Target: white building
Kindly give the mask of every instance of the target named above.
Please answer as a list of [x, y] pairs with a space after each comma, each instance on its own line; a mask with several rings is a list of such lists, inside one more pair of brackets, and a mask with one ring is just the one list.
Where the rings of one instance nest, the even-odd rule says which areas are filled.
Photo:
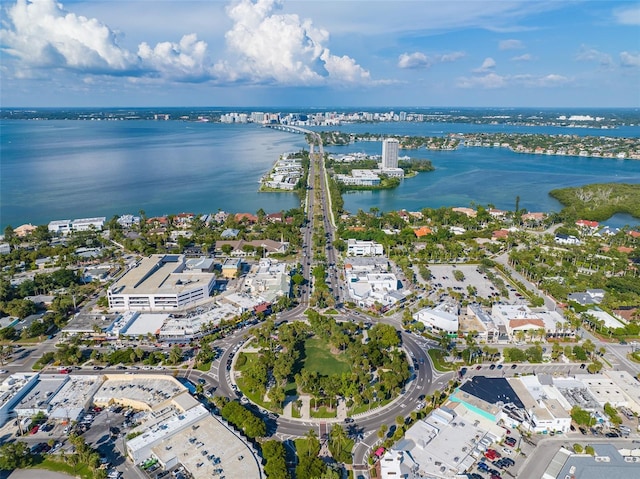
[[48, 230], [55, 234], [67, 234], [72, 231], [87, 231], [92, 229], [100, 231], [102, 230], [107, 217], [96, 217], [94, 218], [84, 218], [71, 220], [67, 219], [63, 220], [57, 220], [51, 221], [48, 225]]
[[[415, 423], [405, 434], [405, 438], [393, 446], [393, 451], [404, 451], [406, 457], [396, 457], [394, 462], [398, 465], [401, 472], [411, 471], [410, 475], [405, 477], [452, 478], [469, 470], [484, 450], [503, 436], [504, 430], [481, 415], [469, 411], [460, 404], [450, 403], [450, 407], [443, 407], [435, 410], [426, 418]], [[397, 476], [387, 475], [387, 479]]]
[[381, 479], [406, 479], [412, 477], [411, 473], [416, 470], [418, 466], [410, 455], [404, 451], [395, 449], [388, 449], [380, 460], [380, 473]]
[[451, 335], [457, 335], [459, 326], [459, 313], [458, 306], [450, 303], [443, 302], [434, 308], [426, 308], [419, 311], [413, 316], [414, 319], [423, 323], [428, 330], [438, 333], [444, 331]]
[[393, 138], [388, 138], [383, 140], [382, 145], [382, 158], [381, 167], [383, 170], [387, 169], [398, 168], [398, 163], [399, 141]]
[[347, 252], [347, 256], [383, 256], [383, 246], [380, 244], [373, 241], [364, 241], [353, 239], [348, 239]]
[[121, 225], [123, 227], [128, 228], [134, 225], [135, 224], [139, 224], [140, 220], [140, 217], [135, 216], [131, 214], [124, 214], [126, 215], [122, 215], [117, 219], [117, 223]]
[[491, 315], [497, 327], [504, 327], [506, 333], [511, 339], [515, 339], [517, 334], [520, 332], [527, 338], [531, 339], [537, 336], [541, 339], [547, 335], [554, 335], [559, 324], [563, 323], [564, 319], [559, 313], [551, 311], [539, 312], [533, 312], [530, 308], [524, 305], [493, 304]]
[[162, 311], [173, 310], [197, 303], [208, 298], [215, 284], [215, 274], [194, 272], [185, 269], [185, 255], [151, 255], [133, 266], [108, 289], [109, 307], [115, 311], [135, 310], [140, 311]]
[[529, 420], [522, 425], [533, 432], [546, 434], [550, 432], [558, 432], [569, 433], [571, 424], [571, 417], [569, 411], [571, 406], [556, 387], [550, 384], [542, 384], [537, 376], [533, 375], [509, 379], [509, 383], [525, 407]]
[[48, 230], [53, 233], [58, 234], [68, 234], [71, 230], [71, 225], [72, 221], [69, 219], [65, 220], [57, 220], [51, 221], [48, 225]]
[[503, 326], [502, 330], [497, 326], [489, 313], [484, 310], [480, 304], [474, 303], [470, 303], [467, 307], [467, 317], [475, 320], [474, 324], [478, 327], [473, 328], [477, 333], [478, 338], [489, 343], [493, 343], [506, 338], [506, 330]]
[[89, 218], [75, 219], [71, 224], [71, 229], [74, 231], [83, 231], [96, 230], [101, 231], [103, 228], [107, 217], [95, 217], [93, 218]]
[[10, 244], [8, 243], [0, 243], [0, 254], [9, 254], [11, 250]]
[[0, 428], [12, 417], [14, 410], [14, 406], [19, 403], [22, 399], [38, 381], [39, 373], [16, 373], [4, 379], [0, 386]]
[[257, 265], [253, 266], [243, 282], [247, 292], [251, 294], [260, 296], [265, 302], [274, 302], [278, 297], [289, 295], [290, 285], [290, 277], [287, 272], [287, 265], [267, 258], [262, 258]]
[[346, 185], [355, 186], [376, 186], [380, 184], [380, 178], [378, 174], [379, 170], [361, 169], [353, 169], [349, 175], [336, 174], [336, 180]]
[[402, 288], [396, 276], [388, 271], [388, 259], [379, 257], [351, 257], [345, 265], [345, 277], [349, 296], [359, 307], [370, 307], [377, 303], [383, 306], [391, 306], [405, 299], [411, 292]]

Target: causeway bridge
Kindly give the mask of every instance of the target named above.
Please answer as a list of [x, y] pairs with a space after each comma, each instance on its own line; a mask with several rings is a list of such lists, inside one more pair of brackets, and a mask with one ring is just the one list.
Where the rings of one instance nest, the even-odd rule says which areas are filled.
[[264, 127], [283, 131], [291, 133], [302, 134], [314, 134], [314, 131], [303, 128], [297, 126], [282, 124], [265, 124]]

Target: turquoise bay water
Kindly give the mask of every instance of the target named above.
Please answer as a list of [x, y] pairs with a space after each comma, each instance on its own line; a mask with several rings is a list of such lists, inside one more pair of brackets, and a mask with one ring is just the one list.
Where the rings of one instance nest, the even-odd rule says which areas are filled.
[[[206, 213], [219, 210], [256, 212], [260, 207], [269, 213], [298, 206], [297, 196], [287, 193], [257, 193], [259, 179], [282, 153], [298, 150], [305, 146], [304, 137], [249, 125], [140, 121], [1, 121], [0, 126], [0, 227], [26, 223], [43, 224], [51, 220], [133, 213], [143, 209], [150, 216], [186, 211]], [[550, 189], [599, 182], [640, 182], [640, 161], [596, 159], [515, 154], [505, 149], [463, 148], [450, 152], [435, 152], [424, 150], [400, 152], [412, 157], [430, 159], [437, 170], [405, 181], [394, 191], [356, 192], [345, 195], [345, 205], [349, 212], [376, 207], [383, 211], [445, 206], [468, 206], [473, 202], [508, 209], [514, 209], [516, 196], [520, 195], [520, 206], [531, 211], [558, 211], [561, 205], [547, 195]], [[565, 133], [585, 135], [638, 136], [638, 127], [630, 127], [626, 130], [608, 130], [507, 127], [490, 125], [392, 123], [342, 126], [342, 131], [419, 135], [438, 135], [450, 132], [511, 131], [538, 133]], [[327, 147], [326, 151], [339, 153], [354, 152], [381, 153], [380, 142], [362, 142], [342, 147]], [[640, 223], [629, 216], [619, 215], [611, 221], [616, 226]]]

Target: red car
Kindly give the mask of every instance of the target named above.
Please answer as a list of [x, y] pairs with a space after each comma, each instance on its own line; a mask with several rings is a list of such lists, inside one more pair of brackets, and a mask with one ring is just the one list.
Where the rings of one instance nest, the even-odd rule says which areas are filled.
[[39, 429], [39, 425], [34, 426], [30, 431], [30, 434], [35, 434], [37, 433]]

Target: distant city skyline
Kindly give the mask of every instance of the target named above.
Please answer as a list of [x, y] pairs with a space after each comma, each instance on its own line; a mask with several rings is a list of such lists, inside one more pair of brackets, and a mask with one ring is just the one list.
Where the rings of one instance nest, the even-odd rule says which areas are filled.
[[375, 1], [348, 0], [327, 2], [292, 0], [167, 1], [47, 0], [0, 0], [3, 20], [0, 30], [0, 106], [5, 107], [49, 107], [266, 106], [371, 106], [620, 107], [640, 107], [640, 3], [628, 1]]

